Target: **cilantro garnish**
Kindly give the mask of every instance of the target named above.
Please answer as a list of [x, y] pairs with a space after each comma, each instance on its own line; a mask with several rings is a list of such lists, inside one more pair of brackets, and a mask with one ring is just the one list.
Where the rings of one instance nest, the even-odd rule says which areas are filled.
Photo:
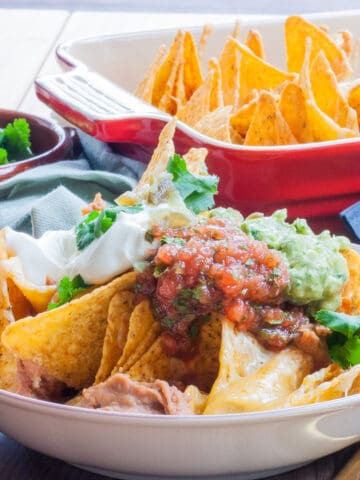
[[30, 137], [30, 127], [27, 121], [24, 118], [14, 119], [13, 123], [7, 124], [5, 128], [0, 130], [0, 165], [26, 159], [32, 156]]
[[90, 287], [90, 285], [86, 284], [81, 275], [77, 275], [72, 279], [66, 276], [61, 279], [58, 285], [57, 290], [59, 301], [55, 303], [50, 303], [48, 306], [48, 310], [51, 310], [65, 304], [71, 300], [74, 296]]
[[77, 225], [75, 230], [76, 236], [76, 242], [78, 250], [83, 250], [97, 238], [104, 234], [114, 223], [119, 213], [127, 213], [134, 214], [139, 212], [143, 209], [142, 205], [135, 205], [133, 206], [115, 206], [99, 211], [95, 210], [89, 213], [81, 223]]
[[173, 237], [162, 237], [161, 241], [161, 245], [168, 244], [175, 244], [177, 245], [182, 246], [186, 244], [186, 240], [181, 238]]
[[167, 171], [173, 175], [173, 182], [177, 190], [188, 208], [196, 214], [209, 209], [214, 205], [214, 196], [217, 192], [217, 190], [219, 179], [216, 175], [193, 175], [187, 168], [185, 159], [178, 154], [174, 154], [169, 160], [167, 167]]
[[327, 340], [330, 356], [334, 362], [338, 363], [343, 368], [347, 368], [360, 363], [360, 315], [353, 316], [343, 313], [321, 310], [315, 314], [315, 318], [318, 322], [332, 330], [333, 333], [329, 336]]

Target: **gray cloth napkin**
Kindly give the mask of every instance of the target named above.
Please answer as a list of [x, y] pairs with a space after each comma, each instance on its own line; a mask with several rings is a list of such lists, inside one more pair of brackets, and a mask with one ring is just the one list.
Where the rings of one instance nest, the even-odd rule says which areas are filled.
[[0, 183], [0, 228], [7, 226], [39, 237], [47, 230], [69, 229], [80, 219], [82, 207], [91, 201], [97, 192], [101, 193], [105, 201], [112, 202], [120, 194], [134, 186], [145, 168], [141, 163], [112, 152], [111, 147], [80, 132], [79, 133], [82, 150], [81, 158], [77, 160], [66, 160], [30, 169]]

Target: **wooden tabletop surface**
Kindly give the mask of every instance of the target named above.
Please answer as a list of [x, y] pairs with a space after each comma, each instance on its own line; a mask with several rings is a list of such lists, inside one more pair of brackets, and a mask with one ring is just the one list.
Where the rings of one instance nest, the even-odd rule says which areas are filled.
[[[1, 67], [0, 84], [0, 108], [16, 109], [45, 116], [50, 116], [50, 110], [38, 101], [34, 93], [33, 85], [34, 79], [42, 75], [59, 71], [54, 54], [54, 47], [62, 41], [93, 35], [117, 33], [172, 26], [202, 24], [206, 22], [231, 20], [242, 12], [250, 14], [294, 13], [300, 9], [304, 12], [323, 10], [324, 2], [320, 0], [302, 0], [300, 8], [298, 2], [275, 2], [266, 0], [252, 1], [225, 0], [221, 2], [209, 0], [171, 2], [172, 12], [168, 14], [169, 2], [164, 0], [44, 0], [40, 1], [28, 0], [0, 0], [0, 63]], [[90, 480], [106, 478], [79, 470], [60, 461], [49, 458], [25, 448], [0, 433], [0, 479], [9, 480], [41, 480], [45, 479]], [[352, 446], [342, 451], [313, 463], [294, 472], [273, 477], [273, 480], [331, 480], [352, 455], [357, 446]], [[327, 10], [360, 7], [358, 0], [328, 0], [325, 5]], [[360, 480], [360, 471], [358, 477], [348, 480]], [[186, 13], [188, 11], [197, 12], [192, 14]]]

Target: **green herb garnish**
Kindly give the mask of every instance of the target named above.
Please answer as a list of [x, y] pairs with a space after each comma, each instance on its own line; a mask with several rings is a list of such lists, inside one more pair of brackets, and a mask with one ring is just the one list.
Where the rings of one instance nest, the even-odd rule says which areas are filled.
[[59, 283], [57, 288], [57, 292], [59, 299], [59, 301], [55, 303], [49, 303], [48, 310], [51, 310], [65, 304], [71, 300], [74, 296], [90, 287], [90, 285], [86, 284], [81, 275], [78, 275], [72, 279], [66, 276], [61, 279]]
[[330, 357], [343, 368], [347, 368], [360, 363], [360, 315], [354, 316], [342, 313], [324, 310], [321, 310], [316, 313], [315, 318], [318, 322], [327, 327], [333, 332], [327, 339]]
[[178, 154], [174, 154], [169, 160], [167, 167], [167, 171], [173, 175], [173, 182], [177, 190], [188, 208], [197, 214], [210, 208], [214, 205], [214, 196], [217, 192], [217, 190], [219, 179], [216, 175], [193, 175], [187, 168], [185, 159]]
[[89, 213], [81, 223], [77, 225], [75, 230], [76, 236], [76, 242], [78, 250], [82, 250], [92, 243], [97, 238], [104, 234], [114, 223], [119, 213], [127, 213], [134, 214], [139, 212], [143, 209], [142, 205], [136, 205], [132, 206], [115, 206], [99, 211], [95, 210]]
[[168, 244], [175, 244], [181, 246], [185, 245], [186, 244], [186, 240], [181, 238], [173, 237], [163, 237], [161, 240], [161, 245]]
[[6, 164], [8, 163], [26, 159], [32, 156], [30, 137], [30, 127], [27, 121], [24, 118], [14, 119], [13, 123], [7, 124], [5, 128], [0, 130], [0, 165]]

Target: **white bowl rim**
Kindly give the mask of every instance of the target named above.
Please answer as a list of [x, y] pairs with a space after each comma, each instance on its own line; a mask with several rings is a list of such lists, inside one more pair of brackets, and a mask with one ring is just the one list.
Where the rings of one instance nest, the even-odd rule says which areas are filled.
[[57, 416], [91, 420], [95, 423], [107, 423], [111, 422], [149, 426], [156, 424], [166, 427], [179, 426], [188, 426], [209, 427], [222, 424], [226, 425], [230, 424], [234, 425], [268, 423], [276, 421], [285, 421], [292, 417], [320, 415], [360, 406], [360, 393], [337, 399], [302, 406], [274, 410], [228, 414], [204, 415], [186, 415], [182, 416], [174, 415], [122, 413], [97, 409], [91, 409], [56, 403], [24, 396], [0, 389], [0, 401], [30, 411], [43, 411]]

